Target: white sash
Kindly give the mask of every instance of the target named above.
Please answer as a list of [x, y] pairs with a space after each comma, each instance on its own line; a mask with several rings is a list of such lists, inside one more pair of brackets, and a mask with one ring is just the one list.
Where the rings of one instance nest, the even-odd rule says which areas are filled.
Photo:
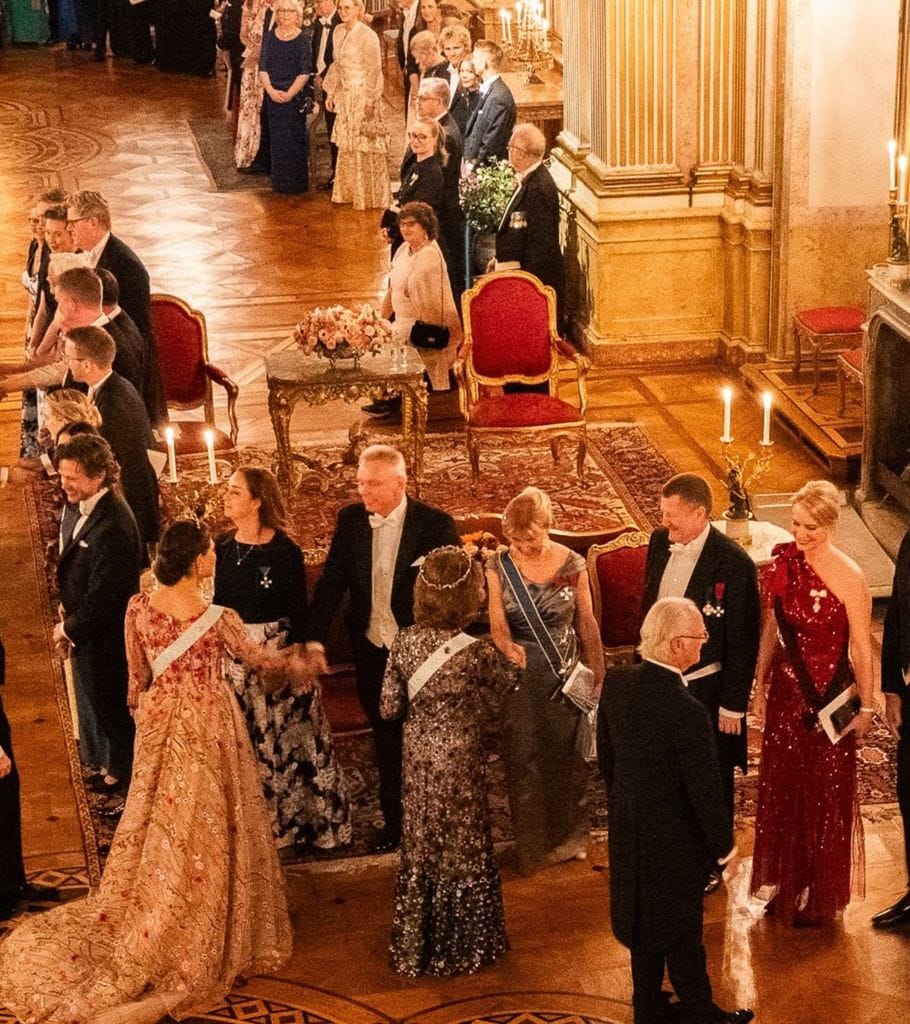
[[152, 678], [156, 679], [178, 658], [185, 652], [218, 621], [224, 611], [224, 607], [211, 604], [201, 616], [197, 619], [170, 645], [155, 658], [151, 666]]
[[413, 700], [433, 674], [447, 662], [452, 656], [476, 642], [478, 638], [469, 635], [463, 632], [459, 632], [452, 638], [441, 645], [422, 663], [408, 680], [408, 694], [409, 700]]

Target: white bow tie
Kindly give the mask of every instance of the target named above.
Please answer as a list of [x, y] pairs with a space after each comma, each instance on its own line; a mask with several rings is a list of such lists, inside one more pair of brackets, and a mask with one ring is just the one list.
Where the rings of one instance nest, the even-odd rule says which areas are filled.
[[322, 25], [327, 27], [331, 26], [332, 22], [331, 18], [322, 18], [324, 19], [320, 19]]
[[685, 554], [689, 549], [689, 545], [681, 543], [675, 542], [669, 545], [670, 554]]
[[388, 526], [393, 525], [389, 517], [384, 517], [378, 514], [369, 514], [369, 522], [372, 529], [379, 529]]

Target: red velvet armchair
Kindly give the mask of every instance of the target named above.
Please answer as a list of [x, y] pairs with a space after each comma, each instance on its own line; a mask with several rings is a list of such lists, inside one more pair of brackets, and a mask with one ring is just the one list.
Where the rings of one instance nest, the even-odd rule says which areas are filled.
[[642, 618], [641, 609], [645, 585], [645, 566], [649, 535], [632, 529], [605, 543], [592, 545], [588, 550], [587, 563], [592, 592], [595, 618], [599, 626], [606, 664], [612, 665], [631, 661], [639, 641]]
[[[179, 298], [165, 294], [151, 294], [151, 321], [157, 343], [160, 366], [168, 408], [183, 410], [203, 409], [204, 420], [171, 420], [179, 429], [175, 444], [177, 455], [197, 455], [207, 451], [203, 431], [209, 426], [214, 430], [216, 451], [224, 455], [236, 451], [238, 431], [236, 404], [239, 388], [221, 368], [209, 362], [206, 324], [204, 315]], [[212, 382], [224, 388], [227, 393], [227, 405], [230, 433], [226, 434], [215, 425]]]
[[[583, 483], [586, 448], [586, 398], [585, 380], [589, 361], [561, 340], [557, 334], [555, 293], [532, 275], [522, 271], [502, 271], [483, 276], [462, 298], [465, 337], [455, 369], [458, 380], [461, 410], [465, 418], [467, 447], [475, 490], [479, 479], [479, 448], [481, 440], [489, 436], [518, 435], [524, 440], [539, 438], [549, 440], [555, 462], [559, 443], [564, 437], [578, 440], [577, 469]], [[560, 354], [573, 364], [577, 380], [578, 406], [556, 397]], [[507, 383], [548, 384], [547, 393], [502, 394], [497, 390]]]

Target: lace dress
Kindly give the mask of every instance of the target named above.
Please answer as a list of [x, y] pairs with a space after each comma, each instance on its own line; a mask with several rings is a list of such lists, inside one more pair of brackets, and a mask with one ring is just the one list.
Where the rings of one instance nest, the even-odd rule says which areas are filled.
[[339, 147], [332, 201], [336, 203], [350, 203], [359, 210], [389, 207], [391, 199], [387, 154], [388, 136], [384, 125], [382, 109], [383, 80], [379, 39], [375, 32], [362, 22], [357, 22], [349, 32], [341, 25], [333, 30], [334, 60], [326, 74], [324, 84], [326, 96], [334, 102], [336, 115], [332, 141]]
[[[27, 920], [0, 945], [0, 1003], [30, 1022], [113, 1024], [150, 1024], [169, 1013], [178, 1018], [210, 1010], [231, 987], [237, 974], [276, 970], [290, 956], [291, 934], [284, 887], [254, 759], [241, 714], [220, 670], [225, 648], [259, 663], [261, 656], [233, 611], [224, 610], [220, 619], [152, 682], [137, 708], [134, 771], [127, 801], [99, 888], [89, 896]], [[145, 685], [150, 663], [189, 626], [152, 609], [145, 594], [132, 598], [125, 623], [132, 685]]]
[[[851, 733], [834, 746], [823, 732], [806, 727], [809, 710], [798, 683], [794, 666], [780, 638], [770, 668], [766, 722], [762, 747], [751, 892], [766, 898], [774, 896], [782, 914], [798, 911], [808, 919], [829, 920], [850, 901], [851, 891], [861, 895], [864, 883], [862, 826], [856, 788], [856, 743]], [[825, 691], [850, 640], [845, 606], [809, 566], [793, 542], [775, 547], [775, 558], [766, 586], [766, 600], [780, 597], [784, 616], [794, 631], [813, 686], [820, 695]]]
[[384, 718], [405, 717], [403, 739], [403, 818], [401, 858], [396, 881], [395, 905], [390, 948], [390, 965], [402, 975], [450, 975], [474, 972], [496, 960], [507, 948], [499, 873], [494, 858], [488, 811], [481, 726], [491, 711], [486, 705], [492, 695], [507, 688], [515, 677], [492, 644], [480, 640], [454, 655], [432, 675], [412, 701], [408, 701], [407, 681], [428, 656], [457, 631], [413, 626], [400, 631], [391, 649], [382, 690], [380, 710]]
[[243, 7], [240, 37], [244, 47], [234, 154], [235, 165], [239, 170], [251, 166], [260, 148], [261, 138], [261, 115], [264, 93], [264, 88], [259, 75], [259, 64], [266, 19], [270, 9], [270, 0], [247, 0]]
[[[502, 708], [503, 751], [510, 808], [519, 872], [528, 874], [550, 862], [567, 859], [585, 852], [590, 822], [587, 806], [588, 772], [577, 742], [580, 713], [565, 700], [553, 701], [550, 696], [559, 684], [540, 647], [536, 643], [506, 579], [498, 554], [490, 560], [490, 570], [499, 574], [506, 616], [513, 640], [525, 648], [528, 667], [521, 672], [518, 689], [505, 695]], [[566, 663], [573, 664], [577, 657], [578, 641], [574, 628], [577, 576], [586, 567], [583, 557], [571, 551], [554, 579], [544, 584], [525, 582], [543, 621]]]

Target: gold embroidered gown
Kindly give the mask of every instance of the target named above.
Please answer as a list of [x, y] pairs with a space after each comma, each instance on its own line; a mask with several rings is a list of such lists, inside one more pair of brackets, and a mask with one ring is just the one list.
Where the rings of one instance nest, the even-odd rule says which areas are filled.
[[[225, 649], [258, 665], [263, 658], [234, 611], [225, 608], [219, 620], [156, 678], [141, 696], [137, 712], [134, 772], [127, 800], [99, 888], [85, 898], [28, 919], [0, 945], [0, 1004], [11, 1008], [22, 1021], [91, 1024], [150, 1024], [169, 1013], [178, 1018], [208, 1010], [230, 989], [237, 974], [267, 972], [278, 968], [290, 956], [291, 936], [283, 879], [262, 794], [257, 765], [238, 705], [220, 670]], [[151, 663], [190, 625], [152, 609], [144, 593], [132, 598], [125, 621], [131, 684], [145, 686]]]

